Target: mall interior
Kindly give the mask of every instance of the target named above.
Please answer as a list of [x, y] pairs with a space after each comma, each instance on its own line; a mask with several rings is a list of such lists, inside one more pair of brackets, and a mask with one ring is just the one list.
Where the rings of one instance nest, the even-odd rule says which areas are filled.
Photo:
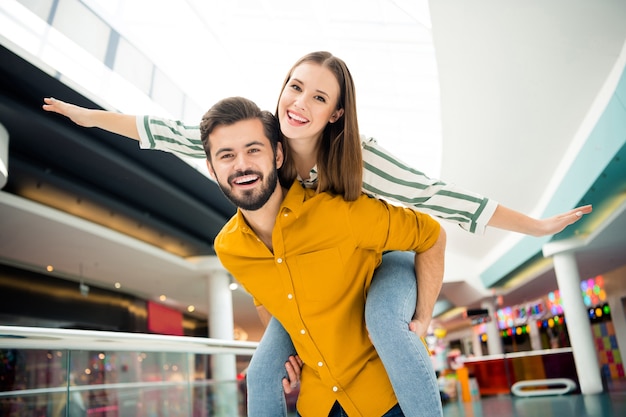
[[[55, 97], [84, 107], [136, 114], [153, 114], [194, 125], [212, 102], [245, 88], [257, 93], [267, 83], [255, 83], [255, 74], [229, 81], [239, 85], [230, 92], [220, 78], [222, 74], [266, 66], [281, 76], [300, 55], [315, 49], [341, 50], [357, 79], [365, 72], [360, 119], [381, 130], [380, 138], [398, 136], [397, 153], [410, 159], [417, 148], [437, 160], [436, 175], [536, 218], [547, 218], [590, 203], [594, 211], [556, 235], [533, 237], [488, 227], [484, 233], [469, 233], [442, 220], [448, 239], [444, 281], [426, 341], [439, 384], [444, 416], [626, 416], [626, 114], [626, 3], [620, 0], [528, 1], [518, 4], [478, 0], [469, 5], [455, 0], [417, 1], [370, 0], [351, 6], [338, 6], [332, 18], [322, 16], [320, 5], [304, 1], [299, 7], [285, 2], [181, 2], [125, 0], [4, 0], [0, 8], [0, 416], [246, 416], [246, 369], [264, 331], [251, 297], [221, 265], [212, 247], [216, 235], [236, 210], [207, 175], [205, 161], [140, 148], [135, 141], [95, 128], [80, 127], [62, 116], [42, 111], [43, 97]], [[194, 54], [203, 55], [215, 42], [223, 53], [201, 68], [216, 94], [201, 102], [186, 76], [176, 76], [171, 61], [192, 73]], [[196, 25], [211, 38], [170, 50], [165, 41], [180, 29], [171, 23], [186, 9], [189, 29]], [[310, 39], [285, 41], [283, 32], [307, 32], [306, 15], [314, 15], [313, 26], [332, 32], [318, 48]], [[442, 137], [439, 147], [410, 139], [430, 134]], [[289, 415], [295, 415], [297, 392], [285, 396]], [[236, 25], [260, 29], [255, 39]], [[436, 105], [420, 101], [436, 90]], [[162, 50], [143, 41], [157, 37]], [[420, 117], [435, 127], [415, 127]], [[333, 30], [352, 22], [354, 31]], [[151, 19], [159, 21], [158, 31], [149, 25]], [[281, 51], [290, 44], [298, 53]]]

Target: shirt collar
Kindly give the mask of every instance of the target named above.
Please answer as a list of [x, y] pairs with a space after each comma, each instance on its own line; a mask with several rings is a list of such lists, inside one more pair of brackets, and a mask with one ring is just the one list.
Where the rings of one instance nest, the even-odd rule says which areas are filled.
[[297, 180], [306, 188], [317, 188], [318, 173], [317, 169], [317, 165], [315, 165], [309, 172], [309, 178], [305, 180], [304, 180], [298, 175]]
[[[295, 180], [285, 196], [278, 213], [277, 216], [286, 210], [293, 213], [298, 217], [302, 209], [303, 203], [315, 193], [314, 189], [306, 188], [299, 180]], [[236, 220], [234, 227], [244, 233], [249, 234], [256, 235], [247, 222], [240, 209], [237, 209]]]
[[280, 213], [287, 211], [292, 212], [297, 218], [302, 210], [302, 207], [305, 201], [312, 196], [316, 192], [312, 189], [307, 187], [303, 184], [300, 183], [297, 179], [292, 185], [285, 196], [279, 212]]

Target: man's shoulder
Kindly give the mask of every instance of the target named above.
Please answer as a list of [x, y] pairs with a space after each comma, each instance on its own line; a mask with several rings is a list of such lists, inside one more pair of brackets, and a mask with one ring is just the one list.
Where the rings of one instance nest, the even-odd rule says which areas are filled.
[[225, 239], [231, 238], [235, 236], [240, 230], [240, 225], [239, 212], [231, 217], [218, 233], [214, 241], [214, 245], [217, 251], [218, 245]]

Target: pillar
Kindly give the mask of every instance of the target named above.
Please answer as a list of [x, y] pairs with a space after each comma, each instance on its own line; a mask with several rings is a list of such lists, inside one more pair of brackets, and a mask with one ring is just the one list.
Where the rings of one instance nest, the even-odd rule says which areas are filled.
[[575, 258], [572, 252], [562, 252], [554, 255], [554, 266], [562, 302], [566, 325], [568, 331], [582, 394], [594, 394], [601, 393], [603, 389], [600, 368], [593, 339], [588, 313], [581, 294], [580, 283], [580, 278]]
[[482, 348], [482, 344], [480, 330], [480, 326], [474, 326], [473, 328], [472, 349], [472, 350], [474, 357], [482, 357], [483, 355]]
[[[213, 256], [206, 256], [193, 260], [201, 271], [206, 272], [208, 307], [208, 316], [209, 338], [228, 340], [234, 340], [234, 327], [232, 294], [229, 287], [230, 281], [230, 275], [222, 266], [217, 257]], [[236, 360], [235, 354], [214, 354], [211, 359], [212, 378], [216, 381], [214, 404], [215, 410], [215, 416], [224, 417], [238, 416], [238, 394]]]
[[539, 328], [537, 327], [536, 320], [530, 319], [528, 322], [529, 335], [531, 347], [532, 350], [541, 350], [542, 347]]
[[616, 337], [620, 355], [623, 361], [626, 359], [626, 332], [623, 330], [626, 329], [626, 312], [624, 308], [624, 303], [622, 300], [622, 294], [620, 290], [620, 293], [607, 297], [607, 301], [611, 310], [611, 314], [613, 325], [616, 330]]
[[491, 320], [484, 324], [486, 325], [487, 342], [488, 354], [491, 355], [503, 354], [503, 348], [502, 341], [500, 337], [500, 333], [498, 328], [496, 314], [495, 306], [494, 302], [490, 301], [483, 301], [481, 304], [481, 308], [489, 310], [489, 316]]
[[0, 122], [0, 189], [2, 189], [6, 183], [8, 178], [8, 153], [9, 139], [9, 135], [7, 131]]

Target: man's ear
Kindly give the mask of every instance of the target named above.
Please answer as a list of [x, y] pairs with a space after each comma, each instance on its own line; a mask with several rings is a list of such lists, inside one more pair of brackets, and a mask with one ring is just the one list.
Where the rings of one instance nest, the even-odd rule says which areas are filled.
[[214, 170], [211, 163], [208, 159], [206, 159], [206, 163], [209, 173], [209, 174], [213, 180], [217, 181]]
[[284, 157], [282, 143], [278, 142], [277, 144], [276, 153], [276, 166], [279, 170], [282, 166], [284, 161]]

